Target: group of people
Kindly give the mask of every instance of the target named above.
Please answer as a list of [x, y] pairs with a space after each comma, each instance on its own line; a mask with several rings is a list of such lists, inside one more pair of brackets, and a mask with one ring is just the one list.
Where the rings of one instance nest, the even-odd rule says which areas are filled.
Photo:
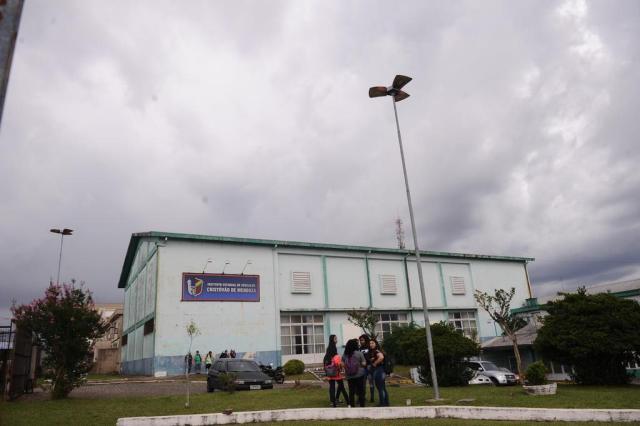
[[[389, 406], [389, 400], [385, 383], [386, 375], [384, 367], [385, 355], [375, 339], [371, 339], [365, 333], [358, 338], [347, 341], [342, 357], [338, 354], [337, 345], [337, 335], [330, 335], [329, 342], [323, 361], [326, 377], [329, 382], [329, 394], [332, 407], [336, 407], [339, 402], [341, 394], [350, 408], [356, 405], [355, 396], [357, 396], [357, 402], [360, 407], [364, 407], [366, 398], [366, 384], [369, 383], [370, 395], [370, 403], [375, 403], [374, 390], [374, 385], [378, 393], [378, 406]], [[345, 378], [348, 385], [348, 395], [344, 385]]]
[[[209, 351], [206, 355], [203, 360], [202, 356], [197, 349], [194, 356], [189, 351], [185, 357], [185, 369], [190, 373], [194, 370], [196, 375], [201, 373], [203, 361], [206, 369], [206, 373], [208, 373], [214, 359], [213, 351]], [[230, 349], [220, 353], [219, 358], [236, 358], [236, 353], [234, 349]]]

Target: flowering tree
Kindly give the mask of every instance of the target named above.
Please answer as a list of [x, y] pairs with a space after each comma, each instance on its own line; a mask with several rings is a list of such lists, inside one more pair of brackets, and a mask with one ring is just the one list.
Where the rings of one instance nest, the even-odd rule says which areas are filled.
[[66, 398], [70, 392], [81, 383], [82, 378], [91, 368], [91, 353], [93, 341], [104, 334], [108, 328], [95, 309], [91, 293], [82, 287], [76, 287], [74, 283], [61, 285], [51, 283], [43, 298], [33, 300], [30, 304], [12, 307], [13, 314], [18, 327], [32, 332], [38, 345], [43, 348], [45, 369], [52, 380], [52, 399]]

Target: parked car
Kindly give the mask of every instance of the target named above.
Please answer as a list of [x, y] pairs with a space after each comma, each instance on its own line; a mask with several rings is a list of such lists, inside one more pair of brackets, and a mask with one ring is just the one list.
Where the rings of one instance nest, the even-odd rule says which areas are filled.
[[236, 390], [248, 390], [273, 389], [273, 379], [262, 372], [259, 366], [255, 361], [242, 359], [226, 358], [216, 360], [209, 370], [207, 381], [207, 391], [212, 392], [216, 389], [225, 389], [225, 384], [223, 374], [233, 374], [235, 377], [234, 384]]
[[493, 363], [488, 361], [468, 361], [465, 365], [478, 373], [487, 377], [492, 381], [494, 385], [514, 385], [518, 383], [516, 375], [509, 371], [504, 371]]

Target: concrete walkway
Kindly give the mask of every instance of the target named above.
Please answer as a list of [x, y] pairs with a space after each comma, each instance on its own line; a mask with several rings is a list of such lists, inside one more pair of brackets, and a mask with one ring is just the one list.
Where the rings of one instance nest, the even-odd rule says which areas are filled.
[[432, 406], [414, 406], [416, 407], [356, 408], [336, 408], [332, 409], [316, 408], [258, 411], [239, 412], [228, 414], [218, 413], [168, 416], [120, 418], [117, 422], [118, 426], [152, 426], [185, 425], [200, 426], [207, 425], [285, 421], [364, 419], [380, 420], [385, 419], [418, 418], [452, 418], [474, 420], [548, 421], [640, 422], [640, 410], [630, 409], [563, 409], [508, 407]]

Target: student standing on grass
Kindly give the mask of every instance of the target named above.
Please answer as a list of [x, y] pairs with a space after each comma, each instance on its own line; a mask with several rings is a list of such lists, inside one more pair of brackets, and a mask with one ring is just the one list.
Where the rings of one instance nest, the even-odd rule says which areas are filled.
[[[344, 395], [344, 399], [348, 404], [349, 398], [344, 386], [343, 366], [341, 358], [337, 351], [337, 335], [330, 335], [329, 342], [323, 361], [324, 368], [327, 380], [329, 381], [329, 394], [331, 403], [333, 407], [336, 407], [339, 402], [340, 395]], [[336, 382], [337, 384], [337, 392], [336, 389]]]
[[367, 363], [366, 373], [367, 373], [364, 379], [365, 393], [366, 397], [366, 385], [368, 381], [370, 393], [370, 403], [375, 403], [374, 394], [374, 385], [373, 370], [374, 369], [370, 368], [371, 364], [371, 359], [369, 351], [369, 343], [370, 339], [367, 334], [362, 334], [359, 338], [360, 350], [363, 354]]
[[190, 352], [188, 352], [184, 359], [185, 361], [185, 368], [187, 372], [187, 373], [191, 373], [193, 358]]
[[206, 356], [205, 359], [205, 365], [207, 374], [212, 364], [212, 362], [213, 356], [212, 351], [209, 351]]
[[377, 341], [372, 339], [369, 343], [369, 350], [374, 380], [379, 396], [379, 402], [378, 406], [389, 406], [389, 401], [385, 383], [386, 376], [384, 368], [384, 354], [380, 349]]
[[200, 354], [198, 350], [197, 350], [195, 355], [194, 358], [195, 364], [195, 368], [196, 374], [200, 374], [201, 373], [201, 369], [202, 359]]
[[358, 349], [358, 339], [352, 339], [347, 342], [342, 360], [345, 367], [345, 373], [349, 389], [349, 405], [353, 407], [355, 404], [355, 397], [356, 393], [358, 397], [358, 403], [360, 407], [364, 407], [365, 403], [364, 384], [366, 361], [363, 354]]

